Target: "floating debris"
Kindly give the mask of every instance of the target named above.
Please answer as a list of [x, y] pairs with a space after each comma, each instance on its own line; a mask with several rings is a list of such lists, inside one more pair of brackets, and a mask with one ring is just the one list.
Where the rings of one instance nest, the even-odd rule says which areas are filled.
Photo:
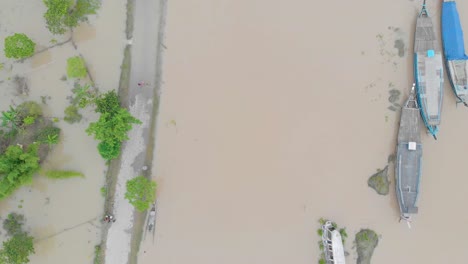
[[368, 186], [375, 190], [378, 194], [383, 195], [387, 195], [389, 192], [389, 188], [390, 182], [388, 179], [388, 165], [382, 170], [378, 170], [378, 172], [371, 176], [368, 180]]

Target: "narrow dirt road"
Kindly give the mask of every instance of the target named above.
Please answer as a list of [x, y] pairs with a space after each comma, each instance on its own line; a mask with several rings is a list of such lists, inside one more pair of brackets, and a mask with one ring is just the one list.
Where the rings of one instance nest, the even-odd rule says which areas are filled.
[[[156, 88], [156, 76], [158, 53], [159, 32], [161, 17], [161, 4], [163, 0], [146, 0], [142, 1], [135, 1], [133, 38], [129, 41], [131, 45], [131, 68], [128, 104], [131, 114], [143, 122], [142, 126], [137, 124], [129, 133], [129, 139], [123, 146], [119, 173], [116, 188], [113, 213], [117, 221], [109, 228], [106, 241], [106, 249], [105, 263], [112, 264], [127, 264], [129, 260], [130, 246], [132, 235], [134, 216], [134, 208], [124, 197], [127, 181], [141, 174], [142, 169], [145, 165], [146, 149], [149, 144], [152, 119], [153, 105]], [[147, 83], [140, 87], [138, 82]]]

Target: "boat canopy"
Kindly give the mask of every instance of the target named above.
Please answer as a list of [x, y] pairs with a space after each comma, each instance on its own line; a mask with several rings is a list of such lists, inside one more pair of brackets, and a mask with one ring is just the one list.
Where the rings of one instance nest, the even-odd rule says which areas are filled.
[[444, 2], [442, 12], [442, 34], [443, 42], [444, 46], [445, 56], [447, 60], [464, 60], [468, 59], [465, 53], [463, 32], [461, 26], [457, 9], [456, 2], [452, 1], [450, 2]]

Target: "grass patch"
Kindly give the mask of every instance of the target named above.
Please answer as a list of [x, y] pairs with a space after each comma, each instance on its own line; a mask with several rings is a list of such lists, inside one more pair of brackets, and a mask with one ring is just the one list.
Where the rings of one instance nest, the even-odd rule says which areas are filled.
[[131, 46], [127, 45], [124, 50], [124, 57], [121, 66], [121, 73], [120, 77], [118, 93], [120, 98], [120, 102], [123, 107], [127, 108], [128, 106], [129, 87], [131, 64]]
[[50, 170], [49, 170], [44, 172], [45, 176], [52, 179], [64, 179], [78, 177], [84, 178], [84, 176], [81, 172], [71, 171]]
[[102, 264], [103, 262], [103, 258], [102, 249], [101, 245], [96, 245], [94, 251], [94, 257], [93, 264]]
[[107, 188], [103, 186], [103, 187], [100, 188], [100, 192], [103, 197], [106, 197], [107, 195]]
[[126, 10], [127, 8], [126, 31], [126, 35], [127, 39], [131, 39], [133, 37], [134, 21], [134, 12], [135, 0], [127, 0], [127, 5]]

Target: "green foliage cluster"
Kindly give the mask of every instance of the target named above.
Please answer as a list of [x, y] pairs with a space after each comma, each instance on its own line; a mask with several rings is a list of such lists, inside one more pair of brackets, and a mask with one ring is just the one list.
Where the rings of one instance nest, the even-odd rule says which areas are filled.
[[37, 135], [35, 139], [35, 141], [45, 144], [49, 144], [49, 145], [53, 144], [57, 144], [58, 142], [59, 137], [61, 129], [54, 126], [50, 125], [52, 126], [47, 126], [42, 129]]
[[96, 10], [100, 7], [100, 1], [98, 0], [42, 0], [46, 6], [47, 10], [44, 16], [46, 21], [47, 27], [51, 33], [56, 34], [64, 34], [68, 28], [72, 28], [77, 26], [81, 22], [87, 21], [87, 16], [92, 14], [96, 14]]
[[16, 33], [13, 35], [5, 38], [4, 47], [5, 56], [8, 58], [12, 58], [19, 59], [28, 57], [34, 54], [35, 46], [36, 44], [29, 38], [24, 34], [20, 33]]
[[20, 119], [18, 116], [18, 111], [11, 106], [10, 105], [9, 110], [5, 111], [2, 111], [1, 121], [1, 126], [5, 128], [13, 129], [17, 129], [19, 124]]
[[13, 145], [8, 147], [5, 152], [0, 157], [0, 200], [10, 195], [21, 186], [32, 182], [32, 175], [39, 170], [38, 144], [31, 144], [24, 150], [20, 145]]
[[72, 98], [72, 105], [76, 105], [80, 108], [84, 108], [91, 104], [94, 104], [98, 95], [97, 90], [93, 89], [90, 88], [92, 87], [88, 84], [81, 86], [81, 85], [77, 83], [72, 91], [74, 95]]
[[6, 233], [10, 236], [21, 233], [24, 224], [25, 218], [24, 220], [24, 215], [15, 213], [13, 212], [12, 214], [11, 212], [3, 222], [3, 228], [8, 232]]
[[29, 255], [35, 253], [33, 242], [33, 237], [29, 235], [29, 234], [25, 232], [20, 233], [16, 234], [9, 239], [3, 243], [3, 247], [0, 251], [0, 264], [22, 264], [29, 263]]
[[19, 105], [17, 108], [9, 107], [9, 110], [1, 112], [1, 122], [0, 126], [14, 132], [18, 129], [27, 126], [34, 124], [34, 123], [39, 116], [42, 116], [42, 110], [40, 106], [36, 103], [32, 101], [28, 101]]
[[71, 57], [67, 59], [67, 73], [68, 77], [73, 78], [81, 78], [86, 77], [87, 73], [86, 70], [86, 66], [84, 60], [79, 56], [74, 56], [76, 57]]
[[48, 178], [55, 179], [64, 179], [76, 177], [80, 177], [84, 178], [84, 177], [83, 173], [75, 171], [68, 171], [52, 170], [48, 170], [50, 171], [46, 171], [45, 174]]
[[94, 253], [94, 257], [93, 264], [102, 264], [102, 249], [101, 245], [96, 245], [95, 248]]
[[25, 219], [23, 215], [19, 214], [13, 212], [9, 214], [3, 223], [3, 228], [7, 231], [7, 235], [11, 238], [3, 242], [3, 247], [0, 251], [0, 264], [20, 264], [29, 263], [29, 255], [35, 253], [33, 242], [33, 237], [23, 230]]
[[74, 105], [70, 105], [64, 110], [65, 114], [64, 120], [69, 123], [73, 123], [81, 121], [82, 117], [82, 116], [79, 112], [77, 107]]
[[139, 176], [127, 181], [126, 186], [126, 190], [125, 197], [138, 211], [142, 212], [148, 209], [155, 200], [156, 182], [149, 180], [143, 176]]
[[86, 131], [90, 135], [94, 135], [94, 138], [101, 141], [98, 145], [99, 152], [104, 159], [111, 160], [119, 156], [122, 142], [128, 139], [127, 133], [132, 129], [132, 124], [141, 124], [141, 121], [133, 117], [126, 109], [121, 107], [120, 105], [118, 96], [114, 90], [98, 96], [95, 101], [96, 105], [96, 112], [101, 113], [99, 120], [90, 124]]

